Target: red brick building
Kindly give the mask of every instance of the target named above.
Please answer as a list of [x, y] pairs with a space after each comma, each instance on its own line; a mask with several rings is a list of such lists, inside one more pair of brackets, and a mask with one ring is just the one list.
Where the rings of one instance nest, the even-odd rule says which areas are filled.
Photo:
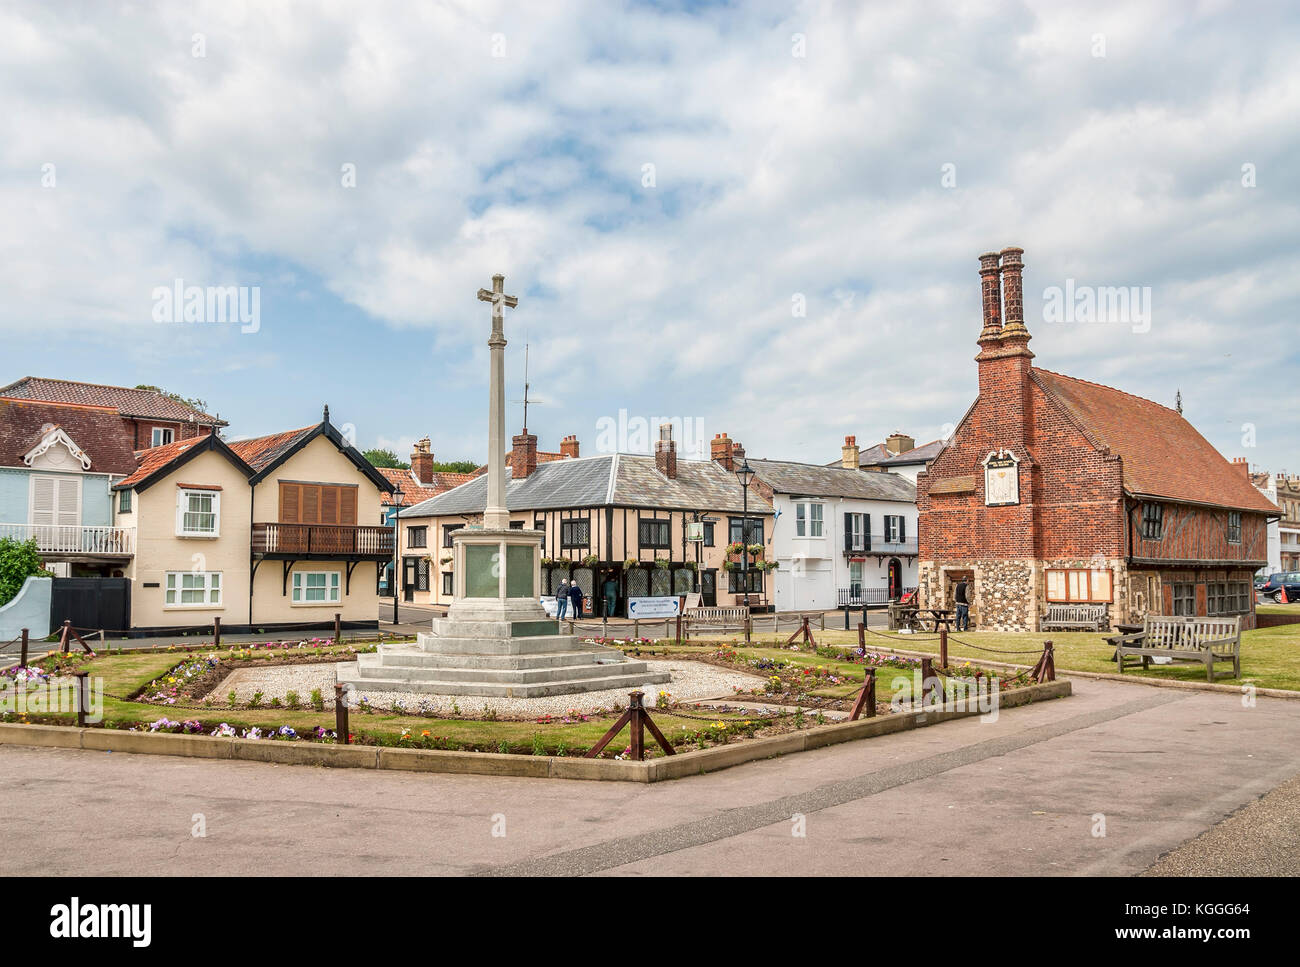
[[1242, 615], [1244, 627], [1254, 627], [1253, 572], [1267, 563], [1266, 525], [1279, 510], [1251, 484], [1246, 461], [1228, 462], [1175, 410], [1112, 388], [1035, 367], [1023, 316], [1021, 248], [980, 255], [984, 325], [977, 339], [979, 395], [958, 426], [952, 440], [917, 482], [919, 518], [919, 593], [922, 606], [952, 606], [952, 589], [962, 577], [972, 581], [972, 626], [989, 630], [1036, 631], [1049, 603], [1104, 603], [1112, 624], [1137, 621], [1146, 613], [1173, 615]]

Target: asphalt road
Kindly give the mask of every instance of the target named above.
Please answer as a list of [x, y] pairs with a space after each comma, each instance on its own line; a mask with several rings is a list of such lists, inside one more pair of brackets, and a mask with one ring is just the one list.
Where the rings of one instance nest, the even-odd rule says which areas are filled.
[[[0, 768], [7, 779], [0, 801], [0, 836], [25, 846], [0, 855], [0, 874], [324, 874], [328, 873], [608, 875], [783, 874], [1140, 874], [1169, 853], [1156, 872], [1184, 872], [1170, 865], [1180, 855], [1203, 859], [1219, 847], [1182, 846], [1200, 836], [1221, 837], [1239, 872], [1264, 875], [1300, 872], [1295, 834], [1300, 766], [1300, 701], [1261, 699], [1250, 709], [1235, 695], [1076, 679], [1074, 697], [1008, 711], [992, 723], [971, 719], [749, 764], [714, 774], [652, 785], [393, 773], [0, 746]], [[94, 849], [65, 833], [95, 816]], [[206, 836], [192, 835], [201, 814]]]

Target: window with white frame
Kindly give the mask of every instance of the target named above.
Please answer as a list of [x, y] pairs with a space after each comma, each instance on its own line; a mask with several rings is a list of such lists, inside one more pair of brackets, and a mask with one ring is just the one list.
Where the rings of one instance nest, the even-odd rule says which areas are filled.
[[176, 530], [177, 536], [190, 536], [213, 537], [219, 536], [220, 512], [220, 492], [213, 490], [191, 489], [180, 489], [178, 495]]
[[182, 572], [167, 572], [165, 584], [165, 606], [170, 607], [219, 607], [222, 603], [222, 572], [206, 572], [184, 571]]
[[904, 543], [905, 528], [903, 515], [885, 515], [884, 519], [885, 527], [885, 533], [884, 538], [886, 543]]
[[796, 537], [823, 537], [823, 518], [824, 506], [819, 503], [799, 503], [795, 504], [796, 516]]
[[170, 428], [155, 427], [152, 429], [151, 446], [155, 447], [172, 443], [174, 439], [174, 431]]
[[338, 603], [340, 599], [340, 571], [305, 571], [293, 573], [292, 592], [291, 602], [295, 604], [319, 604]]

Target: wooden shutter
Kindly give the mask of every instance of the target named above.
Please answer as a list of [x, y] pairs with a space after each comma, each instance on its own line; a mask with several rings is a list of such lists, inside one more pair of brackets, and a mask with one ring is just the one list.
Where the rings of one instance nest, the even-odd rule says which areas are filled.
[[56, 521], [56, 497], [55, 490], [56, 478], [47, 476], [33, 476], [32, 503], [30, 514], [30, 522], [36, 526], [52, 526]]
[[899, 515], [898, 519], [899, 521], [899, 543], [906, 543], [906, 524], [904, 515]]
[[848, 551], [853, 549], [853, 513], [846, 512], [844, 515], [844, 549]]
[[321, 486], [320, 491], [321, 496], [320, 509], [320, 522], [324, 524], [339, 524], [339, 495], [338, 488], [333, 486]]
[[279, 521], [285, 523], [299, 523], [301, 511], [301, 487], [296, 484], [280, 482], [280, 500]]
[[871, 514], [868, 512], [862, 515], [863, 521], [863, 534], [864, 546], [869, 549], [871, 545]]
[[320, 512], [321, 500], [321, 489], [319, 485], [305, 484], [301, 486], [302, 495], [301, 522], [309, 524], [321, 524]]
[[341, 490], [339, 503], [340, 511], [338, 523], [349, 526], [355, 526], [357, 522], [357, 489], [353, 487], [342, 487]]

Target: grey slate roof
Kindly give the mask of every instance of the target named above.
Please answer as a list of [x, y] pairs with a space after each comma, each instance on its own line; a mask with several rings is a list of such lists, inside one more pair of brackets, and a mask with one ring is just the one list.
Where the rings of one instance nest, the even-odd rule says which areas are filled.
[[[735, 476], [711, 461], [677, 459], [678, 477], [671, 480], [657, 470], [653, 456], [618, 454], [559, 460], [540, 464], [528, 478], [507, 480], [506, 504], [509, 511], [548, 510], [609, 505], [683, 510], [741, 511], [744, 494]], [[486, 508], [487, 480], [486, 474], [400, 512], [402, 518], [472, 515], [482, 513]], [[771, 505], [751, 489], [748, 512], [756, 514], [772, 513]]]
[[941, 439], [914, 448], [899, 454], [892, 454], [882, 459], [864, 460], [860, 461], [861, 466], [913, 465], [927, 462], [934, 459], [946, 446], [945, 441]]
[[777, 493], [804, 496], [844, 497], [916, 503], [916, 486], [904, 477], [890, 473], [866, 472], [858, 470], [782, 461], [753, 459], [748, 462], [763, 482]]

